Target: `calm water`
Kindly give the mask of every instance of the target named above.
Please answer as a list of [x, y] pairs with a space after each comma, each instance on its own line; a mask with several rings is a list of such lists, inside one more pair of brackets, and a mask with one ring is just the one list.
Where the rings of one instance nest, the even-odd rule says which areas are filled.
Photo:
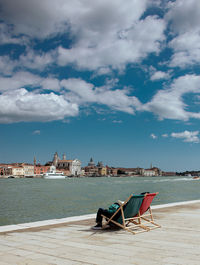
[[95, 213], [99, 207], [106, 207], [118, 199], [124, 200], [132, 193], [138, 194], [142, 192], [160, 192], [153, 202], [153, 204], [159, 204], [200, 199], [200, 180], [194, 180], [189, 177], [127, 177], [125, 178], [76, 178], [60, 180], [32, 179], [0, 179], [0, 225], [4, 225], [22, 223], [50, 219]]

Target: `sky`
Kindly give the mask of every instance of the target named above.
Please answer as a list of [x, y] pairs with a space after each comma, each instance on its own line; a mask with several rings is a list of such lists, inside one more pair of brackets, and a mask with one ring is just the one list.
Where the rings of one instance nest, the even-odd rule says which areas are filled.
[[102, 161], [104, 165], [116, 167], [138, 167], [149, 168], [151, 164], [165, 171], [200, 170], [200, 25], [200, 0], [194, 0], [94, 0], [33, 0], [0, 0], [0, 163], [23, 162], [33, 163], [34, 156], [38, 163], [45, 163], [53, 158], [54, 153], [58, 152], [61, 159], [64, 152], [68, 159], [80, 159], [84, 167], [92, 157], [95, 163]]

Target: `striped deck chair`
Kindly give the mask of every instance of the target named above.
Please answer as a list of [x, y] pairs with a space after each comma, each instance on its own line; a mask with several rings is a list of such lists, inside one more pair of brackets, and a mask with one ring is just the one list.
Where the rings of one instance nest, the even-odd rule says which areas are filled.
[[[141, 232], [147, 231], [148, 231], [148, 228], [142, 224], [141, 223], [139, 214], [139, 210], [142, 204], [144, 197], [144, 195], [130, 195], [125, 202], [121, 203], [120, 206], [116, 212], [109, 218], [103, 215], [101, 216], [106, 220], [106, 224], [102, 226], [104, 227], [103, 228], [108, 225], [113, 226], [113, 224], [134, 234]], [[141, 231], [137, 228], [142, 228], [142, 231]], [[136, 219], [137, 221], [134, 220]]]
[[158, 193], [158, 192], [156, 193], [146, 193], [144, 196], [144, 198], [139, 211], [138, 218], [139, 216], [138, 222], [139, 222], [144, 225], [144, 226], [150, 230], [157, 228], [160, 228], [161, 226], [155, 223], [154, 220], [151, 208], [151, 204], [154, 198]]

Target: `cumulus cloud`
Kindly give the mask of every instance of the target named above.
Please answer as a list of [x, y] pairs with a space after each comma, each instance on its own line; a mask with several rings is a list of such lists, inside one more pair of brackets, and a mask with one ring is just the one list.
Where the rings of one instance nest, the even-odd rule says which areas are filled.
[[[134, 91], [128, 87], [117, 86], [118, 79], [113, 77], [119, 74], [125, 73], [126, 65], [140, 63], [151, 54], [158, 55], [165, 45], [167, 23], [171, 32], [171, 39], [168, 44], [174, 53], [168, 66], [173, 67], [177, 66], [182, 67], [200, 63], [200, 33], [199, 29], [200, 17], [200, 2], [196, 0], [187, 1], [183, 0], [169, 1], [167, 14], [163, 18], [146, 12], [149, 5], [160, 5], [164, 1], [134, 0], [126, 0], [125, 5], [123, 0], [76, 0], [72, 1], [64, 0], [34, 0], [0, 0], [0, 13], [1, 17], [0, 32], [1, 44], [11, 44], [15, 47], [8, 53], [5, 49], [0, 58], [0, 97], [2, 104], [6, 99], [10, 105], [10, 111], [5, 105], [1, 111], [1, 122], [29, 121], [34, 120], [45, 121], [64, 118], [77, 115], [79, 107], [103, 105], [115, 111], [121, 111], [132, 114], [142, 111], [152, 112], [161, 119], [173, 119], [186, 121], [191, 118], [200, 119], [200, 113], [189, 111], [189, 107], [184, 101], [184, 95], [191, 93], [196, 95], [200, 93], [200, 76], [194, 75], [186, 75], [173, 80], [169, 86], [154, 92], [154, 96], [149, 102], [143, 103], [134, 95]], [[98, 85], [85, 81], [82, 73], [76, 72], [80, 78], [73, 78], [73, 72], [71, 78], [63, 77], [59, 67], [72, 66], [78, 70], [91, 70], [89, 74], [94, 82], [96, 75], [104, 75], [104, 84]], [[171, 79], [171, 73], [168, 69], [164, 72], [153, 67], [150, 69], [150, 81]], [[52, 37], [56, 37], [65, 36], [62, 40], [53, 46], [55, 50], [44, 48], [44, 41], [50, 42]], [[48, 104], [49, 116], [45, 110], [44, 104]], [[39, 43], [43, 49], [34, 47], [35, 43]], [[49, 71], [53, 66], [56, 72]], [[111, 79], [107, 80], [105, 75], [109, 75]], [[18, 50], [19, 44], [24, 45]], [[41, 105], [39, 107], [36, 98]], [[59, 78], [54, 74], [58, 74]]]
[[170, 78], [170, 74], [168, 72], [158, 71], [154, 71], [152, 74], [150, 79], [153, 81], [164, 79], [169, 79]]
[[[41, 1], [37, 0], [14, 0], [16, 1], [8, 0], [0, 0], [1, 12], [0, 10], [1, 17], [7, 24], [13, 26], [13, 32], [17, 35], [23, 34], [30, 37], [45, 38], [49, 36], [57, 34], [57, 32], [63, 32], [67, 27], [66, 23], [67, 21], [67, 13], [71, 10], [68, 1], [62, 0], [57, 0], [56, 2], [52, 0], [45, 0]], [[74, 6], [79, 3], [75, 0]]]
[[[63, 110], [63, 106], [66, 106], [66, 110], [71, 108], [72, 106], [76, 106], [77, 112], [79, 107], [84, 107], [95, 104], [106, 106], [112, 110], [125, 112], [131, 114], [135, 114], [136, 112], [145, 111], [153, 112], [160, 120], [167, 119], [171, 119], [187, 121], [191, 118], [200, 119], [200, 112], [189, 112], [187, 104], [183, 101], [183, 96], [188, 93], [195, 94], [197, 99], [200, 92], [200, 76], [194, 75], [188, 75], [180, 77], [174, 80], [169, 87], [158, 91], [152, 99], [146, 103], [141, 103], [137, 97], [130, 95], [130, 90], [127, 86], [122, 89], [117, 88], [118, 79], [109, 79], [104, 86], [98, 87], [80, 78], [72, 78], [60, 80], [56, 78], [50, 77], [43, 78], [39, 76], [25, 72], [19, 72], [11, 77], [1, 77], [0, 80], [1, 83], [0, 90], [2, 92], [1, 99], [9, 101], [9, 97], [11, 97], [10, 102], [14, 101], [13, 106], [17, 106], [15, 100], [19, 103], [20, 101], [20, 110], [22, 110], [22, 106], [26, 103], [32, 107], [31, 111], [35, 113], [39, 120], [44, 120], [38, 116], [45, 114], [45, 120], [61, 119], [61, 115], [64, 118], [68, 114]], [[61, 111], [63, 111], [64, 115], [62, 115], [56, 111], [57, 114], [52, 119], [52, 113], [49, 111], [49, 119], [46, 111], [40, 111], [43, 106], [42, 99], [49, 104], [48, 102], [53, 101], [52, 106], [56, 106], [58, 102], [61, 106]], [[21, 120], [29, 120], [29, 111], [25, 108], [23, 112], [15, 111], [22, 114]], [[35, 104], [37, 107], [36, 100], [37, 96], [41, 102], [41, 106], [37, 108], [32, 108]], [[3, 112], [6, 118], [6, 109], [8, 117], [10, 114], [10, 110], [4, 106]], [[27, 87], [32, 88], [32, 92], [22, 89]], [[57, 95], [53, 93], [48, 94], [51, 91], [56, 91]], [[72, 110], [72, 116], [74, 116], [74, 112]], [[23, 98], [19, 99], [21, 94]], [[69, 116], [71, 116], [70, 111], [69, 112]], [[55, 117], [59, 114], [57, 118]]]
[[2, 55], [4, 56], [0, 56], [0, 74], [3, 76], [8, 76], [13, 74], [13, 72], [14, 68], [18, 66], [18, 62], [16, 60], [12, 60], [9, 55]]
[[186, 131], [178, 133], [171, 133], [171, 137], [176, 138], [183, 139], [184, 142], [188, 142], [199, 143], [200, 140], [198, 136], [199, 135], [199, 131], [187, 131], [186, 129]]
[[[60, 80], [50, 77], [45, 78], [26, 72], [19, 72], [10, 77], [1, 77], [0, 80], [1, 84], [0, 89], [1, 94], [0, 97], [0, 105], [2, 105], [0, 122], [28, 121], [35, 120], [42, 121], [65, 119], [65, 116], [73, 116], [77, 115], [79, 106], [86, 106], [89, 104], [95, 104], [107, 106], [111, 109], [126, 112], [134, 115], [136, 109], [140, 107], [141, 103], [136, 97], [128, 95], [130, 91], [128, 88], [120, 89], [114, 89], [115, 84], [118, 82], [118, 79], [108, 80], [104, 86], [96, 87], [91, 83], [89, 83], [79, 78], [73, 78]], [[32, 92], [28, 91], [26, 87], [32, 88]], [[58, 94], [48, 92], [49, 90], [57, 92]]]
[[193, 112], [187, 111], [187, 107], [188, 107], [186, 103], [184, 103], [183, 96], [188, 93], [199, 94], [200, 92], [200, 76], [194, 75], [185, 75], [174, 80], [170, 86], [171, 87], [161, 90], [159, 90], [152, 99], [151, 101], [143, 105], [141, 109], [152, 112], [159, 117], [160, 120], [166, 119], [170, 119], [181, 120], [186, 121], [191, 118], [200, 118], [200, 112]]
[[198, 31], [187, 32], [178, 36], [171, 41], [169, 45], [174, 51], [171, 61], [169, 65], [172, 67], [180, 66], [178, 67], [184, 68], [191, 65], [198, 64], [199, 64], [200, 58], [200, 30], [196, 30]]
[[25, 89], [18, 89], [11, 91], [2, 93], [0, 96], [0, 123], [9, 123], [25, 121], [31, 122], [32, 121], [40, 121], [40, 122], [56, 120], [61, 120], [68, 116], [74, 116], [78, 115], [78, 107], [76, 104], [68, 102], [64, 97], [60, 95], [60, 96], [53, 93], [47, 94], [40, 94], [29, 92]]
[[[126, 0], [125, 5], [123, 0], [110, 0], [109, 3], [105, 0], [84, 0], [86, 1], [76, 0], [72, 1], [60, 0], [55, 1], [51, 0], [37, 0], [33, 1], [29, 0], [0, 0], [0, 12], [1, 18], [4, 23], [0, 24], [0, 36], [7, 43], [12, 42], [24, 44], [23, 40], [26, 36], [26, 43], [29, 48], [32, 39], [37, 38], [43, 40], [60, 34], [64, 34], [74, 41], [69, 47], [61, 46], [53, 52], [40, 53], [36, 53], [28, 48], [24, 54], [22, 54], [17, 62], [19, 67], [23, 66], [32, 69], [38, 69], [42, 70], [47, 66], [57, 62], [59, 66], [72, 65], [80, 69], [96, 70], [96, 74], [108, 74], [113, 69], [123, 70], [126, 66], [126, 64], [139, 62], [150, 53], [159, 53], [161, 49], [161, 44], [165, 37], [164, 32], [166, 25], [165, 20], [155, 16], [148, 16], [142, 19], [141, 18], [148, 7], [154, 1]], [[155, 6], [159, 3], [155, 2]]]
[[133, 114], [135, 113], [135, 109], [140, 107], [140, 102], [137, 98], [133, 96], [129, 96], [129, 90], [125, 88], [120, 90], [121, 89], [117, 89], [113, 90], [108, 89], [108, 86], [96, 87], [92, 84], [88, 83], [81, 79], [77, 79], [73, 78], [73, 79], [61, 80], [61, 86], [66, 89], [66, 96], [70, 101], [75, 102], [79, 104], [94, 103], [106, 105], [112, 109], [121, 111]]
[[199, 64], [200, 56], [200, 32], [199, 28], [200, 20], [200, 4], [199, 0], [193, 0], [189, 1], [185, 0], [177, 0], [173, 2], [170, 2], [169, 9], [168, 13], [166, 14], [165, 19], [169, 22], [171, 26], [171, 30], [175, 37], [169, 42], [169, 47], [173, 49], [174, 53], [171, 60], [170, 65], [172, 67], [176, 67], [176, 66], [184, 68], [190, 65]]
[[47, 53], [37, 51], [37, 52], [30, 49], [27, 49], [26, 53], [22, 54], [19, 58], [18, 61], [18, 67], [20, 67], [20, 66], [25, 68], [32, 69], [40, 70], [40, 71], [44, 69], [55, 62], [56, 58], [56, 51], [52, 51], [46, 52]]
[[172, 32], [181, 34], [191, 30], [195, 30], [195, 29], [199, 28], [200, 18], [200, 4], [199, 0], [189, 0], [191, 1], [185, 0], [177, 0], [175, 1], [170, 1], [169, 4], [169, 10], [165, 17], [171, 24], [171, 28]]
[[59, 47], [58, 52], [58, 64], [62, 66], [69, 64], [72, 64], [80, 69], [98, 70], [100, 74], [102, 69], [108, 69], [107, 67], [114, 69], [122, 70], [129, 63], [136, 63], [140, 61], [150, 53], [156, 52], [160, 52], [161, 43], [164, 39], [164, 33], [165, 25], [164, 21], [155, 17], [147, 17], [146, 19], [134, 21], [135, 20], [130, 21], [128, 28], [124, 28], [126, 23], [117, 28], [111, 26], [110, 32], [105, 32], [105, 34], [102, 38], [102, 29], [93, 29], [93, 27], [88, 25], [89, 37], [87, 32], [83, 33], [83, 36], [80, 37], [75, 46], [69, 49]]
[[[0, 22], [0, 32], [1, 40], [1, 44], [21, 44], [26, 43], [26, 41], [24, 37], [18, 38], [13, 34], [13, 30], [12, 26], [5, 24], [2, 22]], [[0, 2], [1, 4], [1, 0]]]
[[157, 136], [153, 133], [149, 136], [153, 139], [157, 139]]
[[48, 90], [59, 91], [60, 89], [60, 81], [56, 78], [51, 77], [47, 77], [45, 78], [38, 75], [33, 74], [29, 72], [21, 71], [22, 72], [17, 72], [14, 74], [10, 76], [5, 77], [0, 77], [0, 92], [4, 92], [10, 90], [14, 90], [19, 89], [24, 87], [28, 87], [30, 89], [39, 89]]
[[39, 86], [39, 85], [42, 80], [42, 79], [40, 76], [32, 74], [28, 72], [18, 72], [12, 76], [4, 77], [0, 77], [0, 92], [3, 92], [9, 90], [13, 90], [26, 86], [32, 87], [36, 87]]

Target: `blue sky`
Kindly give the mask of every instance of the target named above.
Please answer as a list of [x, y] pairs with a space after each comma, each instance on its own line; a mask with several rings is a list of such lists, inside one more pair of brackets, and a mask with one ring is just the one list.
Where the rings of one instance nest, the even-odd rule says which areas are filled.
[[101, 161], [105, 164], [112, 166], [148, 168], [151, 164], [167, 171], [199, 170], [200, 118], [199, 106], [200, 102], [200, 2], [196, 0], [161, 1], [157, 0], [95, 0], [59, 0], [55, 1], [51, 0], [0, 0], [0, 163], [17, 162], [32, 162], [34, 157], [41, 163], [51, 160], [56, 150], [60, 156], [65, 152], [68, 159], [79, 158], [85, 166], [92, 156], [95, 162]]

